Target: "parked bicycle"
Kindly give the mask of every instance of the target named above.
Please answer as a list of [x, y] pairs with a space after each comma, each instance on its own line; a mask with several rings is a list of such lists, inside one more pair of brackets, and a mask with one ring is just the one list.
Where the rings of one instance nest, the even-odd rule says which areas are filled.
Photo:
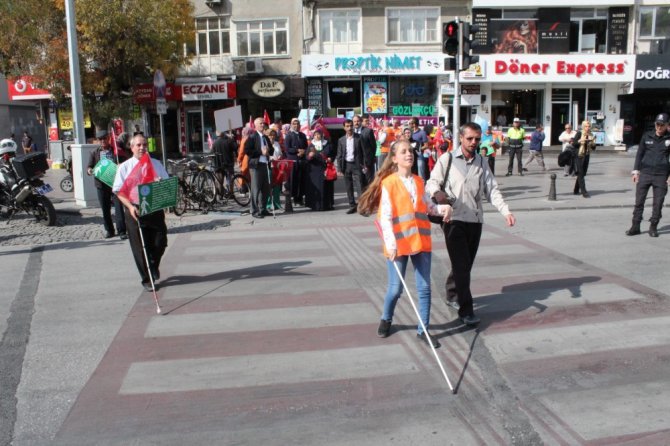
[[241, 207], [247, 207], [250, 202], [250, 185], [249, 178], [238, 172], [233, 174], [232, 178], [228, 178], [222, 170], [218, 170], [214, 168], [213, 161], [216, 155], [206, 155], [207, 161], [206, 172], [211, 175], [215, 183], [216, 193], [216, 200], [225, 206], [231, 198]]
[[179, 160], [168, 160], [168, 173], [178, 178], [177, 201], [174, 211], [175, 215], [179, 216], [184, 214], [187, 210], [195, 210], [207, 213], [211, 208], [216, 199], [216, 188], [215, 181], [212, 174], [207, 170], [205, 165], [194, 160], [183, 159]]

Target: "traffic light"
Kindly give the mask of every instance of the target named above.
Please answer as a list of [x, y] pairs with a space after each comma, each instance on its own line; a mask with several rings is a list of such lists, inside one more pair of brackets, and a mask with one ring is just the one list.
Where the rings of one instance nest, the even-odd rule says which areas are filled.
[[477, 46], [477, 43], [474, 39], [474, 35], [480, 30], [480, 26], [471, 24], [466, 22], [462, 22], [460, 28], [459, 41], [459, 45], [461, 58], [459, 66], [460, 66], [460, 70], [467, 70], [471, 64], [476, 64], [479, 60], [479, 56], [471, 55], [471, 50]]
[[451, 56], [457, 56], [458, 53], [459, 43], [458, 33], [459, 25], [457, 21], [451, 21], [443, 25], [443, 52]]

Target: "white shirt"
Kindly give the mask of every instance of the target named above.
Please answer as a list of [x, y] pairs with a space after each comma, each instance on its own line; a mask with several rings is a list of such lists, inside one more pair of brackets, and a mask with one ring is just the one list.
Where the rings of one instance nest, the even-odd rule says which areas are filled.
[[[267, 151], [267, 145], [262, 132], [257, 132], [260, 138], [261, 143], [261, 147], [266, 149]], [[268, 157], [265, 155], [261, 155], [259, 158], [259, 163], [268, 163]]]
[[[140, 160], [133, 156], [124, 162], [118, 167], [114, 181], [112, 190], [115, 194], [120, 190], [124, 182], [130, 173]], [[160, 161], [150, 158], [156, 175], [162, 179], [168, 179], [169, 175]]]
[[350, 162], [354, 162], [355, 158], [354, 153], [354, 139], [353, 134], [351, 137], [347, 136], [346, 139], [346, 152], [345, 161]]
[[576, 134], [576, 131], [574, 130], [569, 131], [569, 133], [566, 129], [565, 131], [561, 133], [558, 137], [559, 141], [563, 143], [562, 148], [564, 150], [571, 146], [570, 141], [570, 140], [574, 138]]

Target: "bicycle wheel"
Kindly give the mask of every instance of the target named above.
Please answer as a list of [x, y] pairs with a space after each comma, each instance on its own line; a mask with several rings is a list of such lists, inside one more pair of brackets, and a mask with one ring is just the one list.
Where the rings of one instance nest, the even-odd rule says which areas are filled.
[[174, 214], [177, 216], [181, 216], [186, 212], [187, 206], [187, 194], [185, 185], [179, 183], [177, 190], [177, 197], [176, 204], [174, 208]]
[[197, 193], [200, 194], [201, 199], [209, 204], [213, 203], [216, 199], [216, 186], [215, 179], [212, 173], [206, 170], [203, 170], [198, 173], [195, 179], [195, 188]]
[[246, 177], [240, 174], [235, 174], [233, 177], [233, 198], [240, 206], [245, 207], [249, 205], [251, 193], [250, 186]]

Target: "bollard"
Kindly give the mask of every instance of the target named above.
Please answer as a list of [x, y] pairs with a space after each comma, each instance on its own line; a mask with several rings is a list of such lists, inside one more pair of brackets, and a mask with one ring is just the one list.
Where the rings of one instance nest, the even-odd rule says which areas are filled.
[[550, 187], [548, 200], [552, 201], [556, 201], [556, 175], [557, 174], [553, 173], [550, 176]]

